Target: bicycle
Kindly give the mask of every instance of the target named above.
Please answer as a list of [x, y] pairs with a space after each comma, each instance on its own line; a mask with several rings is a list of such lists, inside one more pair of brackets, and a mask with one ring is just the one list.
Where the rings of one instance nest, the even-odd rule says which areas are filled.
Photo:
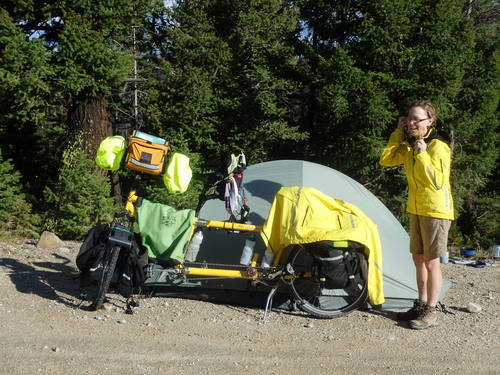
[[[161, 272], [170, 285], [179, 285], [200, 278], [246, 279], [256, 285], [260, 284], [270, 288], [267, 298], [264, 313], [264, 320], [272, 305], [273, 297], [281, 285], [287, 287], [292, 297], [294, 306], [307, 313], [319, 318], [333, 318], [342, 316], [367, 304], [367, 261], [363, 245], [352, 241], [334, 241], [327, 246], [339, 249], [343, 253], [335, 259], [329, 257], [325, 247], [317, 243], [290, 246], [284, 253], [278, 266], [266, 268], [258, 266], [259, 254], [254, 254], [250, 264], [246, 266], [231, 264], [219, 267], [204, 263], [189, 262], [185, 261], [180, 264], [164, 267], [153, 265], [148, 266], [148, 272]], [[109, 235], [104, 266], [96, 299], [93, 308], [98, 309], [105, 300], [116, 266], [120, 251], [129, 249], [132, 233], [129, 225], [113, 224]], [[196, 229], [220, 230], [231, 233], [261, 232], [262, 227], [237, 221], [223, 221], [202, 219], [197, 217], [202, 204], [198, 204], [194, 225]], [[131, 190], [124, 207], [132, 219], [136, 213], [135, 206], [142, 198], [138, 197], [135, 190]], [[340, 261], [344, 274], [341, 280], [332, 280], [326, 271], [333, 261]], [[218, 197], [218, 195], [208, 194], [205, 188], [204, 201]], [[127, 301], [127, 312], [131, 310]]]
[[[98, 283], [97, 292], [93, 303], [90, 309], [97, 310], [101, 307], [105, 300], [106, 296], [111, 284], [120, 255], [126, 256], [128, 251], [131, 249], [134, 234], [130, 229], [130, 224], [127, 219], [125, 223], [118, 219], [123, 218], [123, 215], [117, 214], [110, 226], [107, 242], [102, 262], [102, 271]], [[131, 305], [136, 305], [133, 301]]]

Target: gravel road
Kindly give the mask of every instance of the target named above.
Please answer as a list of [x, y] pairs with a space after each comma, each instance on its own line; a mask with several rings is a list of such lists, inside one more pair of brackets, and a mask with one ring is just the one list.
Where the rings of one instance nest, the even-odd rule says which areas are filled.
[[[86, 310], [78, 298], [78, 282], [74, 260], [79, 247], [79, 243], [67, 242], [63, 248], [52, 250], [38, 248], [30, 241], [15, 243], [0, 243], [0, 374], [18, 374], [233, 374], [243, 372], [259, 374], [453, 374], [500, 374], [500, 262], [483, 269], [455, 264], [443, 265], [445, 277], [454, 283], [443, 302], [453, 314], [441, 314], [439, 327], [422, 331], [414, 331], [394, 320], [391, 312], [356, 311], [341, 318], [329, 320], [314, 319], [302, 313], [273, 310], [265, 323], [261, 319], [263, 309], [174, 298], [144, 298], [135, 315], [125, 315], [121, 296], [114, 296], [107, 308], [96, 312]], [[478, 313], [467, 312], [467, 305], [472, 302], [482, 307]]]

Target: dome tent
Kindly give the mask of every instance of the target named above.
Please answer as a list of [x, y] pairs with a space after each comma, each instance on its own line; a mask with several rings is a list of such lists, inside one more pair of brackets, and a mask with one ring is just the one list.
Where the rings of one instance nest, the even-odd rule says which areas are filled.
[[[349, 177], [331, 168], [305, 161], [295, 160], [277, 160], [249, 166], [244, 173], [243, 185], [250, 209], [249, 224], [262, 225], [266, 219], [276, 192], [282, 187], [303, 186], [312, 187], [331, 197], [343, 200], [356, 206], [364, 212], [378, 227], [382, 247], [385, 302], [383, 308], [388, 309], [409, 307], [417, 296], [415, 270], [409, 252], [409, 239], [407, 233], [395, 217], [382, 202], [363, 186]], [[220, 264], [238, 264], [246, 235], [206, 231], [202, 245], [196, 261]], [[249, 291], [248, 282], [241, 280], [220, 280], [196, 285], [205, 288], [217, 288], [231, 300], [230, 291]], [[228, 215], [221, 201], [211, 200], [204, 204], [199, 214], [199, 218], [215, 220], [227, 220]], [[259, 239], [254, 250], [262, 255], [265, 250], [263, 241]], [[442, 298], [450, 284], [445, 282], [441, 297]]]

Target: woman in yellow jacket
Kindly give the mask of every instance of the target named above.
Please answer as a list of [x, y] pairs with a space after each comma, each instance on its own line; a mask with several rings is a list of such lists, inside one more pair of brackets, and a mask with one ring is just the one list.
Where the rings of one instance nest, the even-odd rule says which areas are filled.
[[404, 165], [408, 184], [408, 193], [407, 210], [410, 214], [410, 250], [415, 265], [418, 291], [418, 298], [415, 302], [413, 308], [406, 312], [398, 314], [398, 319], [410, 321], [410, 328], [423, 329], [437, 325], [437, 312], [436, 308], [442, 285], [442, 276], [439, 256], [444, 256], [447, 250], [447, 239], [451, 221], [454, 217], [453, 202], [450, 189], [450, 175], [451, 153], [450, 147], [444, 139], [440, 138], [433, 126], [437, 120], [436, 111], [429, 101], [418, 101], [411, 104], [407, 117], [399, 117], [397, 128], [391, 135], [388, 143], [381, 154], [380, 163], [384, 166]]

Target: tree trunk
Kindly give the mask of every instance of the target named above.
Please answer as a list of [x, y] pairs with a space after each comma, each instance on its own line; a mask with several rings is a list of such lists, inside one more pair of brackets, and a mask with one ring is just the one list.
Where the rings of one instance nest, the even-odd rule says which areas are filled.
[[[95, 156], [100, 143], [104, 138], [112, 134], [112, 130], [105, 99], [104, 94], [100, 94], [96, 96], [86, 98], [70, 106], [68, 114], [68, 121], [73, 138], [81, 137], [83, 149], [90, 160], [95, 160]], [[111, 177], [115, 201], [121, 205], [121, 190], [117, 173], [112, 173]], [[108, 171], [103, 171], [103, 175], [107, 175]]]
[[82, 145], [87, 156], [93, 161], [98, 147], [102, 139], [111, 135], [111, 125], [109, 119], [104, 95], [100, 95], [86, 98], [72, 105], [69, 110], [68, 117], [70, 129], [73, 136], [82, 138]]

